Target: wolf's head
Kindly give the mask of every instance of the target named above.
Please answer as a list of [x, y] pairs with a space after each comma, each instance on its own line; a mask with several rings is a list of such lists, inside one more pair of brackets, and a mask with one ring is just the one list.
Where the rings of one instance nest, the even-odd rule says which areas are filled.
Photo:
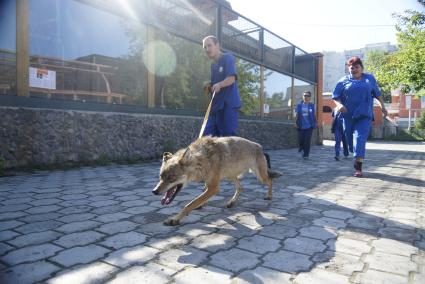
[[161, 204], [169, 204], [188, 181], [188, 176], [186, 172], [185, 160], [189, 154], [189, 148], [184, 149], [186, 150], [181, 150], [173, 155], [172, 153], [166, 152], [163, 155], [163, 162], [160, 171], [160, 180], [152, 192], [156, 195], [166, 192], [161, 200]]

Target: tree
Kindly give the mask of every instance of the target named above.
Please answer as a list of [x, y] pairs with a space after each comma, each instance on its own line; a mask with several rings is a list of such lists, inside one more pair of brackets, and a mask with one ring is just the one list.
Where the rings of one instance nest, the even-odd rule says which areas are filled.
[[416, 121], [415, 126], [419, 129], [425, 130], [425, 112], [422, 112], [422, 114], [420, 118]]
[[[164, 74], [156, 74], [155, 79], [156, 96], [155, 101], [155, 106], [162, 106], [162, 102], [166, 108], [180, 108], [205, 111], [209, 98], [203, 95], [203, 87], [210, 79], [210, 67], [211, 61], [200, 46], [161, 30], [155, 30], [155, 40], [166, 43], [171, 47], [175, 54], [175, 67], [169, 66], [170, 72], [163, 72]], [[240, 94], [242, 104], [241, 113], [245, 115], [257, 115], [259, 111], [259, 107], [260, 69], [259, 65], [240, 59], [236, 58], [236, 65], [238, 77], [237, 82]], [[139, 74], [132, 72], [137, 70], [137, 66], [146, 69], [146, 57], [143, 61], [143, 53], [147, 48], [146, 31], [145, 27], [136, 26], [127, 26], [127, 33], [130, 39], [130, 51], [131, 55], [126, 59], [121, 69], [123, 74], [132, 78], [138, 78], [138, 80], [131, 80], [123, 81], [128, 89], [145, 83]], [[155, 53], [155, 57], [156, 69], [167, 71], [169, 60], [164, 58], [164, 51]], [[142, 95], [141, 101], [146, 102], [146, 92], [139, 91], [135, 92], [127, 92], [136, 97]], [[265, 73], [265, 81], [270, 73]]]
[[205, 110], [209, 99], [203, 92], [204, 84], [209, 81], [210, 63], [203, 50], [200, 46], [161, 30], [152, 28], [155, 38], [152, 42], [147, 42], [147, 27], [140, 25], [133, 25], [129, 24], [125, 26], [127, 35], [130, 39], [130, 55], [124, 58], [120, 67], [121, 81], [120, 88], [124, 90], [129, 89], [126, 93], [134, 97], [135, 100], [145, 105], [147, 104], [147, 75], [149, 64], [148, 56], [155, 56], [153, 60], [155, 67], [151, 71], [155, 76], [155, 106], [173, 109], [187, 109], [201, 111]]
[[242, 105], [241, 112], [245, 115], [256, 115], [259, 111], [259, 99], [260, 77], [260, 73], [259, 66], [255, 64], [241, 59], [237, 59], [236, 62], [237, 65], [238, 81], [237, 80]]
[[384, 97], [384, 101], [390, 102], [391, 98], [391, 89], [393, 88], [391, 80], [391, 74], [388, 69], [388, 67], [384, 68], [388, 63], [389, 54], [383, 51], [378, 50], [374, 50], [366, 53], [365, 57], [365, 61], [364, 63], [366, 71], [372, 73], [376, 78], [380, 87], [382, 93]]
[[[394, 14], [393, 16], [397, 18], [398, 22], [396, 26], [397, 32], [398, 50], [391, 54], [370, 53], [366, 61], [367, 68], [374, 73], [378, 81], [386, 92], [390, 89], [401, 88], [404, 93], [413, 92], [417, 95], [425, 95], [425, 13], [411, 10], [407, 10], [402, 14]], [[425, 0], [418, 0], [418, 1], [425, 9]]]
[[270, 108], [273, 109], [279, 109], [284, 107], [284, 99], [285, 95], [284, 92], [276, 92], [269, 98], [268, 99], [266, 95], [266, 103], [269, 104]]
[[[390, 65], [394, 68], [398, 66], [395, 76], [397, 80], [402, 86], [404, 92], [412, 91], [420, 95], [425, 95], [425, 13], [410, 10], [406, 10], [404, 15], [395, 15], [398, 19], [398, 23], [396, 27], [398, 31], [397, 37], [400, 46], [399, 50], [390, 61]], [[421, 0], [419, 2], [425, 9], [425, 2]]]

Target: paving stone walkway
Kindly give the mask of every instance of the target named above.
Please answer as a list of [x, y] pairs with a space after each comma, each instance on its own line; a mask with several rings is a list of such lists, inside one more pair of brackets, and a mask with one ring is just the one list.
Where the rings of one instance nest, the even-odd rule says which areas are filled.
[[126, 166], [118, 165], [62, 171], [55, 171], [0, 178], [0, 283], [91, 283], [280, 283], [425, 283], [425, 144], [370, 142], [364, 167], [365, 178], [353, 178], [352, 159], [334, 160], [331, 142], [326, 140], [325, 146], [313, 146], [310, 160], [303, 160], [295, 149], [271, 151], [272, 166], [285, 174], [274, 183], [274, 198], [272, 202], [263, 200], [267, 189], [257, 183], [253, 175], [247, 173], [242, 184], [245, 189], [237, 205], [229, 210], [224, 203], [234, 194], [230, 183], [222, 183], [221, 192], [200, 210], [195, 210], [176, 227], [163, 226], [162, 222], [202, 191], [202, 184], [193, 183], [183, 190], [169, 206], [161, 206], [159, 196], [154, 196], [151, 191], [156, 183], [160, 166], [159, 162]]

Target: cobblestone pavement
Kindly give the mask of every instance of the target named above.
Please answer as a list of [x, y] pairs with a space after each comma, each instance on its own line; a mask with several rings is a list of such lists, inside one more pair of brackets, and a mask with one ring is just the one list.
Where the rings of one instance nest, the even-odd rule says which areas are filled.
[[183, 190], [169, 206], [161, 206], [159, 196], [152, 195], [151, 191], [156, 183], [160, 166], [159, 162], [126, 166], [118, 165], [62, 171], [56, 171], [0, 178], [0, 257], [1, 283], [187, 283], [425, 283], [425, 144], [414, 144], [370, 142], [364, 166], [365, 178], [353, 178], [352, 159], [334, 160], [331, 143], [326, 141], [325, 146], [313, 146], [310, 160], [303, 160], [295, 149], [270, 151], [273, 167], [284, 172], [284, 176], [275, 181], [273, 202], [263, 200], [267, 189], [257, 183], [253, 175], [247, 173], [242, 183], [245, 189], [237, 205], [231, 209], [225, 208], [225, 202], [234, 193], [230, 183], [222, 183], [221, 192], [200, 210], [195, 210], [176, 227], [163, 226], [162, 222], [202, 191], [202, 185], [194, 183]]

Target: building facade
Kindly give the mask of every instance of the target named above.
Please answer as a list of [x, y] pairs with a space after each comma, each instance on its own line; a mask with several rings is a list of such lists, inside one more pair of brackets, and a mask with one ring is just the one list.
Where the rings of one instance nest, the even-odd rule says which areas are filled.
[[422, 113], [425, 112], [425, 96], [419, 97], [412, 94], [405, 94], [399, 90], [395, 90], [391, 92], [391, 102], [388, 106], [389, 118], [393, 121], [395, 125], [402, 128], [406, 128], [413, 127], [417, 119], [421, 117]]
[[328, 51], [323, 52], [324, 57], [323, 60], [323, 86], [324, 92], [332, 92], [336, 84], [340, 78], [347, 74], [346, 62], [350, 57], [356, 56], [363, 60], [365, 59], [365, 55], [370, 51], [382, 51], [390, 53], [395, 51], [397, 49], [396, 45], [393, 45], [389, 42], [384, 42], [382, 43], [378, 43], [368, 44], [364, 47], [358, 49], [346, 50], [342, 52]]

